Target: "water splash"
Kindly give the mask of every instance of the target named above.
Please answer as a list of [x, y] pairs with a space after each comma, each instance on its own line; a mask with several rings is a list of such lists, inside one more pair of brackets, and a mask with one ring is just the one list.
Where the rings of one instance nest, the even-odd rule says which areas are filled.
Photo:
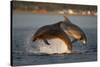
[[68, 48], [67, 46], [61, 39], [57, 38], [48, 40], [48, 43], [49, 41], [50, 45], [45, 44], [43, 41], [44, 40], [38, 40], [34, 42], [32, 42], [32, 36], [34, 33], [35, 32], [30, 32], [25, 39], [25, 43], [23, 44], [25, 44], [25, 48], [28, 53], [33, 53], [38, 54], [43, 53], [48, 54], [61, 53], [70, 53], [71, 52]]

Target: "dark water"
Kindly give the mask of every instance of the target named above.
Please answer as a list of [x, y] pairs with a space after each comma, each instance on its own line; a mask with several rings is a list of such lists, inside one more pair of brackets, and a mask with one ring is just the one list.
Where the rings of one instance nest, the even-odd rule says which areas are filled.
[[[87, 21], [88, 26], [91, 22], [91, 25], [89, 27], [85, 28], [84, 29], [85, 25], [86, 24], [82, 23], [83, 24], [84, 24], [83, 26], [82, 24], [82, 28], [86, 34], [88, 39], [88, 43], [87, 45], [82, 47], [83, 46], [77, 45], [72, 45], [74, 46], [73, 50], [76, 50], [81, 52], [79, 53], [68, 54], [50, 55], [39, 55], [32, 53], [28, 53], [26, 50], [27, 46], [26, 48], [26, 39], [28, 36], [29, 35], [33, 32], [35, 32], [37, 28], [34, 28], [34, 26], [32, 27], [30, 22], [35, 20], [33, 18], [30, 20], [29, 25], [27, 21], [29, 20], [27, 19], [30, 18], [29, 16], [33, 17], [30, 15], [28, 13], [28, 16], [24, 14], [20, 15], [22, 14], [13, 14], [13, 28], [12, 32], [13, 30], [12, 34], [13, 32], [12, 39], [12, 60], [13, 64], [11, 64], [16, 66], [23, 65], [31, 65], [46, 64], [62, 63], [80, 62], [91, 61], [96, 61], [97, 59], [97, 33], [96, 28], [95, 24], [96, 26], [96, 20], [95, 22], [91, 20], [93, 20], [94, 18], [94, 21], [96, 17], [93, 17], [89, 16], [85, 19], [89, 18], [88, 23]], [[83, 17], [83, 19], [86, 18], [81, 16], [75, 16], [76, 18], [78, 17], [79, 20], [79, 17], [82, 19]], [[18, 16], [20, 16], [20, 19], [18, 20]], [[74, 20], [72, 17], [70, 20], [72, 19], [72, 21]], [[19, 24], [23, 24], [21, 23], [24, 23], [22, 26]], [[31, 47], [27, 45], [29, 49]], [[23, 22], [25, 22], [25, 19], [27, 23], [25, 23]], [[81, 44], [79, 43], [74, 43], [77, 44]], [[35, 16], [33, 15], [34, 18]], [[45, 17], [44, 18], [46, 21]], [[28, 26], [26, 25], [28, 24]], [[79, 25], [81, 26], [81, 24]], [[25, 16], [27, 17], [24, 17]], [[43, 20], [43, 17], [42, 18]], [[18, 25], [17, 23], [18, 22]], [[36, 23], [35, 24], [36, 26]], [[40, 25], [41, 27], [41, 24]]]

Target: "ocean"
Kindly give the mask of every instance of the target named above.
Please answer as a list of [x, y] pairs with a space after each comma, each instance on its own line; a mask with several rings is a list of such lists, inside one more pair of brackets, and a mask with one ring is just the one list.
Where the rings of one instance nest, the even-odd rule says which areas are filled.
[[[47, 64], [64, 63], [82, 62], [97, 61], [97, 17], [95, 16], [68, 16], [68, 17], [72, 23], [73, 23], [79, 26], [85, 33], [88, 39], [88, 43], [84, 46], [80, 45], [80, 43], [78, 42], [74, 43], [73, 47], [73, 51], [77, 51], [79, 53], [65, 54], [56, 54], [52, 55], [44, 54], [35, 54], [34, 52], [39, 50], [37, 45], [34, 45], [31, 41], [31, 36], [35, 33], [38, 28], [44, 25], [52, 24], [57, 22], [63, 20], [63, 17], [61, 16], [44, 15], [40, 14], [42, 15], [37, 14], [25, 13], [13, 13], [12, 20], [13, 20], [12, 23], [12, 45], [11, 43], [12, 47], [11, 49], [12, 56], [11, 54], [12, 61], [11, 59], [12, 65], [16, 66], [31, 65], [36, 65]], [[41, 43], [40, 44], [41, 46]]]

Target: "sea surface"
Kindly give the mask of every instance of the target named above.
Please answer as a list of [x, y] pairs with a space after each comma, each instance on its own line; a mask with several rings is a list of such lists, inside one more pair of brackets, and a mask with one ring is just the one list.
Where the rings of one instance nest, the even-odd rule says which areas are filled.
[[97, 61], [97, 17], [95, 16], [68, 16], [68, 17], [72, 23], [73, 23], [79, 26], [85, 33], [88, 39], [88, 43], [84, 46], [80, 45], [80, 43], [78, 42], [74, 43], [73, 47], [73, 51], [75, 51], [78, 53], [66, 54], [55, 54], [51, 55], [45, 54], [36, 54], [34, 53], [34, 49], [35, 49], [38, 47], [33, 45], [35, 44], [32, 44], [31, 40], [31, 36], [35, 33], [38, 28], [44, 25], [52, 24], [63, 20], [63, 17], [61, 16], [43, 15], [27, 13], [13, 13], [12, 18], [13, 22], [12, 20], [12, 56], [11, 54], [12, 61], [11, 59], [12, 65], [16, 66], [31, 65], [49, 64], [61, 63], [65, 63], [80, 62]]

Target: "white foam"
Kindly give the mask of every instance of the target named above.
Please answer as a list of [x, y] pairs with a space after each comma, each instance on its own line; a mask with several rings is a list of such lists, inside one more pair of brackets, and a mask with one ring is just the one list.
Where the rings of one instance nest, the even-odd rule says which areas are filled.
[[31, 39], [32, 35], [31, 33], [26, 39], [25, 43], [25, 47], [27, 51], [27, 52], [34, 53], [43, 53], [47, 54], [60, 53], [58, 54], [63, 53], [71, 53], [71, 52], [68, 48], [66, 44], [65, 45], [64, 41], [62, 41], [62, 40], [58, 38], [49, 40], [47, 41], [51, 44], [49, 45], [45, 44], [43, 40], [38, 40], [34, 42], [33, 43]]

